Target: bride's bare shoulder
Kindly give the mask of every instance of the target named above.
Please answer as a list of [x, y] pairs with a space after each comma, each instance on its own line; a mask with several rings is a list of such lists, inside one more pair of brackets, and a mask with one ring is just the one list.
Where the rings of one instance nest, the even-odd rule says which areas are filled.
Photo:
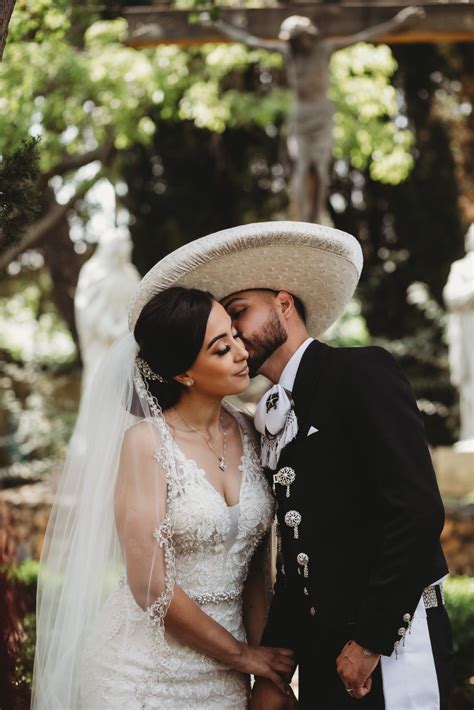
[[131, 449], [145, 453], [149, 452], [154, 453], [161, 442], [161, 436], [159, 428], [155, 422], [151, 419], [142, 419], [128, 426], [124, 436], [122, 448], [122, 453], [126, 453]]

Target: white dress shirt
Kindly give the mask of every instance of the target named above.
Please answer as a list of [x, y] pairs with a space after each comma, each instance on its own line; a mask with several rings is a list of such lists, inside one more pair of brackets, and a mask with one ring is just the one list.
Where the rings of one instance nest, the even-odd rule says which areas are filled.
[[298, 348], [289, 359], [282, 372], [278, 384], [280, 385], [287, 391], [292, 393], [297, 373], [303, 356], [308, 346], [315, 340], [309, 336]]

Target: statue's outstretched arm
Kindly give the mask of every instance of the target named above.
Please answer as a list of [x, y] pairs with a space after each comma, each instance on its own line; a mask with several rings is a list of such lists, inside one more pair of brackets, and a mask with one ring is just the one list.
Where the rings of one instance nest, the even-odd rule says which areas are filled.
[[254, 36], [246, 31], [236, 27], [220, 19], [210, 23], [205, 24], [211, 24], [230, 39], [240, 42], [251, 48], [259, 48], [271, 51], [276, 51], [286, 55], [287, 49], [287, 44], [285, 41], [275, 40], [268, 40]]
[[324, 40], [330, 47], [332, 51], [336, 51], [352, 45], [358, 42], [369, 41], [387, 33], [402, 27], [409, 22], [425, 18], [425, 11], [420, 7], [410, 6], [402, 10], [390, 20], [371, 27], [354, 34], [348, 37], [334, 40], [330, 39]]

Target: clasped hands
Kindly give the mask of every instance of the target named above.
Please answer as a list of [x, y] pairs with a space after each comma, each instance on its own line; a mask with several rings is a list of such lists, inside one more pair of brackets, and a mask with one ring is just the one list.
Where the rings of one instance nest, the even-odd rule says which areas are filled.
[[280, 655], [280, 663], [275, 666], [274, 659], [270, 659], [272, 667], [272, 673], [266, 672], [254, 673], [255, 679], [250, 702], [250, 710], [296, 710], [297, 706], [297, 701], [290, 685], [291, 679], [296, 667], [293, 651], [286, 649], [274, 649], [276, 653], [284, 654], [282, 659]]
[[380, 655], [369, 652], [352, 639], [343, 648], [336, 661], [336, 668], [345, 688], [350, 695], [356, 699], [360, 699], [364, 697], [370, 692], [372, 685], [372, 680], [371, 676], [380, 659]]
[[[337, 671], [345, 688], [353, 698], [360, 699], [364, 697], [370, 692], [372, 685], [372, 674], [380, 660], [380, 655], [368, 651], [351, 639], [343, 648], [336, 661]], [[290, 710], [297, 707], [297, 702], [292, 692], [288, 693], [288, 685], [285, 693], [284, 681], [289, 682], [294, 666], [289, 673], [282, 672], [281, 665], [279, 671], [278, 688], [275, 682], [275, 677], [271, 678], [270, 674], [266, 673], [256, 679], [250, 705], [251, 710]], [[293, 659], [289, 653], [285, 662], [292, 665]]]

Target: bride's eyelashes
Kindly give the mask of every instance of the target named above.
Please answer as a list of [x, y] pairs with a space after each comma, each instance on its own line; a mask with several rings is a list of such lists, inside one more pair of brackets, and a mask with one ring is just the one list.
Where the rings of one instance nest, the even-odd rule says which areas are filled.
[[[230, 345], [226, 345], [225, 347], [220, 350], [216, 351], [216, 354], [220, 356], [224, 356], [225, 355], [231, 350], [231, 346]], [[237, 331], [231, 335], [234, 340], [240, 340], [241, 342], [241, 337], [239, 333]]]

